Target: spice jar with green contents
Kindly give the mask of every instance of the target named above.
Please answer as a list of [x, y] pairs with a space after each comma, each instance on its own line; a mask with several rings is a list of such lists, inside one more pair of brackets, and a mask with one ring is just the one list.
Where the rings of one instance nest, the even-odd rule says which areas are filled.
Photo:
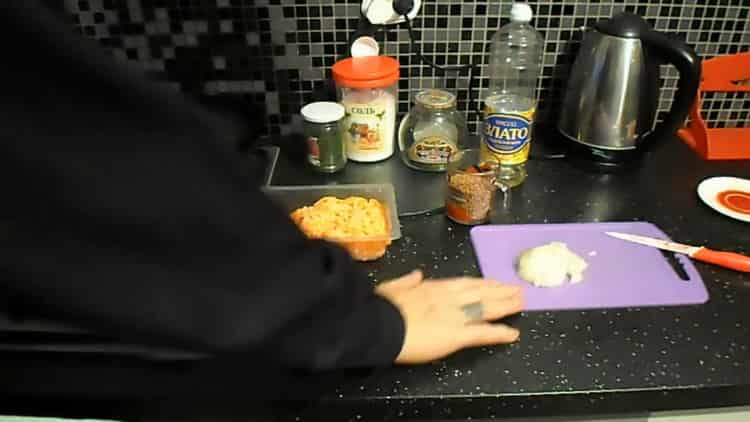
[[326, 173], [332, 173], [342, 170], [347, 164], [345, 145], [343, 141], [340, 122], [345, 113], [344, 107], [338, 103], [330, 102], [317, 102], [306, 105], [300, 110], [305, 122], [304, 133], [306, 138], [308, 162], [315, 170]]
[[427, 89], [416, 94], [414, 100], [415, 105], [403, 119], [399, 129], [399, 147], [403, 161], [408, 166], [418, 170], [440, 172], [446, 169], [447, 160], [450, 155], [467, 146], [468, 134], [466, 123], [462, 116], [456, 109], [456, 96], [449, 92], [436, 89]]

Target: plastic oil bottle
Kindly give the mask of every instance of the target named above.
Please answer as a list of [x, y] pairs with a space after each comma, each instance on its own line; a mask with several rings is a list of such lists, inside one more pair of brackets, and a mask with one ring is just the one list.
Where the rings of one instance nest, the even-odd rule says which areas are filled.
[[526, 177], [525, 163], [528, 157], [532, 135], [532, 124], [536, 108], [536, 92], [537, 82], [540, 72], [543, 49], [543, 38], [530, 24], [533, 14], [529, 4], [517, 2], [512, 5], [511, 22], [501, 27], [492, 39], [488, 64], [489, 88], [484, 100], [484, 118], [481, 132], [482, 138], [481, 146], [482, 160], [499, 164], [498, 180], [509, 187], [517, 186], [523, 182]]

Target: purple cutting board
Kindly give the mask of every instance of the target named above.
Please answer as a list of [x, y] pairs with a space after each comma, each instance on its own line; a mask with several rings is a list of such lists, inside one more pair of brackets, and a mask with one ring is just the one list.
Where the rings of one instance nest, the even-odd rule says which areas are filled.
[[[700, 304], [708, 301], [708, 294], [701, 277], [688, 257], [677, 255], [689, 277], [687, 281], [680, 278], [664, 256], [658, 249], [640, 245], [610, 237], [605, 232], [614, 231], [668, 239], [662, 231], [652, 224], [641, 222], [626, 222], [622, 223], [588, 223], [566, 224], [500, 225], [479, 226], [471, 229], [471, 237], [482, 273], [484, 277], [523, 286], [525, 290], [526, 310], [558, 310], [658, 306]], [[554, 241], [565, 242], [570, 249], [589, 263], [582, 282], [555, 288], [544, 288], [536, 287], [520, 279], [516, 271], [517, 258], [523, 250]]]

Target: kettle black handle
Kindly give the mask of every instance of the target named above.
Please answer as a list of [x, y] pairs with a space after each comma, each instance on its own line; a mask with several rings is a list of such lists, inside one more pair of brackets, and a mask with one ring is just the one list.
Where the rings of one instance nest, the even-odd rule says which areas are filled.
[[644, 140], [646, 144], [653, 144], [657, 140], [673, 135], [684, 122], [696, 96], [701, 76], [701, 61], [692, 48], [680, 40], [671, 38], [662, 33], [652, 30], [644, 33], [641, 38], [646, 45], [656, 50], [679, 70], [679, 78], [677, 88], [670, 111], [662, 122], [655, 127], [653, 132]]

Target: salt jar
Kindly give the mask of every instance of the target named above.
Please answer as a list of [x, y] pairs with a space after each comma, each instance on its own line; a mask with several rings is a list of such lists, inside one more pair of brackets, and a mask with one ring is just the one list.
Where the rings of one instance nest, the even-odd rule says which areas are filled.
[[395, 58], [384, 56], [371, 56], [349, 58], [336, 62], [331, 70], [338, 89], [339, 100], [346, 110], [342, 123], [343, 127], [343, 136], [348, 158], [353, 161], [362, 162], [375, 162], [385, 160], [393, 154], [395, 141], [395, 122], [397, 110], [397, 87], [400, 74], [399, 63]]
[[456, 96], [448, 91], [433, 89], [428, 89], [419, 92], [415, 95], [413, 107], [401, 122], [398, 135], [399, 147], [402, 159], [407, 166], [418, 170], [439, 172], [445, 170], [449, 156], [466, 147], [468, 142], [468, 132], [466, 123], [463, 117], [456, 109]]

